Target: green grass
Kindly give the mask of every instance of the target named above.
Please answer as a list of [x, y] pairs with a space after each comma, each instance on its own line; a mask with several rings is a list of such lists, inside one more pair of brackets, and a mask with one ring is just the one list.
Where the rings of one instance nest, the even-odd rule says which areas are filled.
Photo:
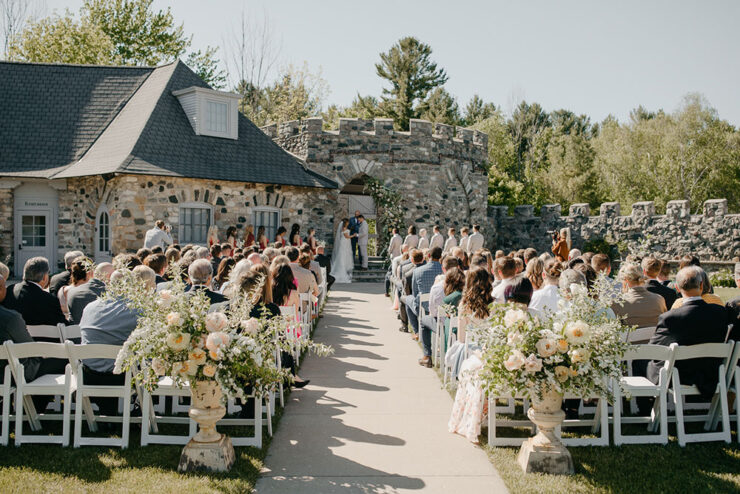
[[714, 293], [722, 299], [725, 303], [734, 298], [740, 296], [740, 289], [738, 288], [718, 287], [714, 287]]

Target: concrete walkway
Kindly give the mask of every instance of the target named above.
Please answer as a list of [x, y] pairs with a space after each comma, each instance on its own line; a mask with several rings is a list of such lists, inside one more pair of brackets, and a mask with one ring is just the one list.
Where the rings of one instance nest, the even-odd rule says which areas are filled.
[[432, 370], [419, 366], [420, 348], [408, 335], [397, 330], [399, 323], [383, 293], [382, 284], [353, 284], [334, 286], [323, 317], [314, 335], [315, 340], [333, 346], [335, 353], [327, 358], [307, 357], [300, 370], [301, 377], [312, 379], [310, 385], [292, 393], [266, 458], [266, 467], [255, 488], [259, 494], [280, 493], [380, 493], [392, 492], [467, 493], [507, 493], [502, 480], [481, 449], [461, 437], [446, 431], [452, 400]]

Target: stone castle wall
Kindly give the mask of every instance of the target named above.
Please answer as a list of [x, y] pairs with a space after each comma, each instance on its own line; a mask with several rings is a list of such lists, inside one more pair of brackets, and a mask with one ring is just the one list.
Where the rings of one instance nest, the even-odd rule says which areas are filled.
[[534, 216], [534, 206], [524, 205], [515, 207], [513, 216], [509, 215], [507, 206], [488, 206], [488, 231], [498, 232], [493, 243], [495, 247], [505, 251], [532, 246], [539, 251], [549, 251], [552, 246], [549, 231], [570, 227], [573, 247], [580, 249], [587, 240], [609, 237], [613, 241], [636, 242], [646, 238], [650, 250], [664, 257], [675, 259], [685, 254], [694, 254], [705, 260], [730, 260], [740, 254], [740, 214], [728, 214], [726, 199], [717, 199], [704, 202], [703, 214], [694, 215], [690, 213], [689, 202], [685, 200], [668, 201], [665, 215], [657, 215], [653, 201], [634, 203], [630, 215], [622, 217], [620, 203], [605, 203], [601, 205], [598, 216], [591, 216], [589, 204], [575, 204], [571, 206], [568, 216], [561, 216], [561, 205], [542, 206], [540, 216]]
[[[409, 132], [394, 131], [391, 119], [364, 120], [342, 118], [339, 122], [339, 130], [324, 131], [322, 118], [310, 118], [299, 121], [291, 121], [264, 127], [263, 131], [285, 149], [305, 160], [309, 168], [338, 182], [340, 191], [345, 184], [360, 176], [367, 175], [379, 179], [402, 194], [407, 223], [429, 228], [434, 225], [459, 226], [485, 221], [486, 216], [488, 179], [485, 166], [487, 158], [488, 136], [482, 132], [419, 120], [411, 120]], [[346, 211], [335, 210], [334, 215], [338, 217], [346, 215]]]

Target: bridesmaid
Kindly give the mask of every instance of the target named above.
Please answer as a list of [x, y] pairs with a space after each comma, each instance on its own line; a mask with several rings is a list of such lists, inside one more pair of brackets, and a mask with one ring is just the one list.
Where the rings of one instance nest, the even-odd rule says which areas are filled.
[[309, 228], [308, 232], [308, 236], [306, 239], [306, 243], [310, 246], [312, 254], [316, 256], [317, 246], [317, 242], [315, 236], [315, 229], [313, 228]]
[[281, 226], [277, 229], [275, 240], [276, 243], [280, 243], [282, 247], [286, 246], [285, 234], [287, 233], [287, 229], [285, 227]]
[[253, 246], [255, 243], [254, 229], [253, 225], [248, 225], [245, 227], [244, 240], [244, 246], [242, 247], [247, 248]]
[[291, 231], [289, 237], [290, 244], [293, 246], [300, 246], [302, 242], [300, 234], [300, 227], [297, 223], [292, 225]]
[[209, 228], [207, 236], [207, 241], [209, 249], [215, 244], [219, 244], [220, 242], [218, 234], [218, 227], [215, 225], [211, 225]]
[[226, 243], [227, 243], [232, 246], [232, 251], [237, 248], [236, 244], [237, 230], [235, 226], [231, 226], [227, 228], [226, 235]]
[[263, 226], [259, 226], [257, 232], [257, 240], [259, 247], [260, 251], [264, 251], [268, 246], [268, 242], [269, 242], [267, 237], [265, 234], [265, 227]]

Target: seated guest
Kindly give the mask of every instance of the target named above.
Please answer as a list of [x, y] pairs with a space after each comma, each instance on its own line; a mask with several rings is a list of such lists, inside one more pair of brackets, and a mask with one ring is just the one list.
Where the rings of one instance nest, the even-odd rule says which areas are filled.
[[[100, 344], [121, 345], [125, 342], [136, 327], [139, 315], [137, 311], [129, 308], [123, 299], [99, 299], [89, 304], [84, 310], [80, 323], [82, 338], [82, 344]], [[115, 361], [111, 359], [84, 359], [82, 368], [84, 382], [88, 385], [123, 385], [125, 378], [125, 374], [114, 374], [113, 370]], [[155, 282], [155, 273], [151, 268], [141, 265], [134, 268], [133, 272], [145, 285], [146, 289], [154, 293], [156, 287]], [[118, 398], [95, 398], [91, 400], [97, 403], [103, 415], [116, 415]], [[110, 277], [114, 280], [124, 275], [120, 272], [116, 272]]]
[[[418, 319], [420, 312], [421, 305], [420, 298], [421, 294], [428, 294], [437, 276], [442, 273], [442, 266], [440, 262], [441, 258], [442, 250], [437, 247], [430, 252], [430, 262], [416, 268], [413, 272], [411, 282], [411, 294], [404, 297], [404, 303], [406, 307], [408, 321], [412, 329], [416, 333], [419, 329]], [[428, 302], [424, 302], [425, 310], [429, 309]], [[418, 340], [418, 333], [416, 337]]]
[[[18, 312], [6, 308], [0, 305], [0, 344], [6, 341], [10, 341], [14, 343], [28, 343], [34, 341], [26, 329], [26, 325], [22, 317]], [[20, 360], [24, 367], [24, 375], [27, 382], [32, 381], [38, 377], [48, 374], [64, 374], [67, 361], [63, 359], [55, 359], [35, 357]], [[4, 301], [7, 293], [4, 275], [0, 277], [0, 304]], [[42, 403], [34, 401], [38, 406], [39, 411], [43, 410], [48, 399]], [[4, 372], [6, 361], [0, 362], [0, 372]]]
[[300, 299], [294, 274], [289, 264], [285, 263], [276, 263], [271, 267], [272, 287], [272, 299], [274, 303], [280, 306], [293, 306], [295, 309], [297, 319], [300, 313], [299, 303]]
[[644, 258], [641, 263], [643, 272], [647, 279], [646, 287], [648, 291], [661, 295], [664, 298], [667, 308], [671, 308], [678, 297], [676, 291], [663, 285], [657, 278], [660, 272], [662, 265], [661, 261], [654, 257], [650, 256]]
[[568, 255], [568, 261], [578, 258], [582, 256], [582, 252], [578, 249], [571, 249]]
[[210, 252], [209, 248], [202, 246], [193, 249], [195, 253], [197, 259], [210, 259]]
[[95, 269], [92, 278], [86, 283], [70, 289], [67, 294], [67, 303], [73, 324], [79, 324], [85, 307], [95, 300], [104, 293], [106, 286], [114, 269], [111, 263], [105, 262], [98, 265]]
[[140, 248], [136, 253], [136, 255], [143, 265], [143, 263], [146, 258], [147, 257], [152, 254], [151, 250], [147, 248]]
[[495, 303], [504, 303], [504, 291], [507, 285], [513, 282], [517, 272], [517, 263], [512, 257], [504, 257], [497, 260], [494, 268], [500, 281], [492, 291], [492, 296]]
[[136, 266], [142, 265], [142, 261], [134, 254], [126, 253], [124, 254], [120, 254], [115, 257], [113, 261], [113, 265], [119, 264], [125, 266], [129, 270], [133, 270]]
[[[431, 333], [436, 330], [438, 309], [444, 297], [444, 292], [446, 275], [445, 274], [450, 268], [456, 268], [459, 264], [457, 259], [447, 255], [442, 262], [442, 274], [437, 275], [433, 284], [429, 292], [430, 296], [428, 314], [424, 315], [420, 322], [421, 328], [421, 338], [424, 357], [420, 360], [420, 364], [431, 368]], [[437, 247], [441, 252], [441, 248]]]
[[[594, 254], [591, 259], [590, 264], [597, 275], [602, 274], [608, 277], [611, 273], [612, 269], [610, 258], [605, 254]], [[608, 278], [613, 284], [613, 293], [617, 294], [622, 291], [622, 284], [619, 280]]]
[[190, 280], [191, 286], [184, 295], [191, 296], [197, 292], [202, 291], [210, 301], [211, 304], [219, 303], [226, 301], [226, 297], [219, 293], [213, 291], [209, 289], [212, 279], [212, 271], [210, 262], [206, 259], [197, 259], [188, 267], [188, 275]]
[[530, 312], [538, 318], [543, 319], [555, 313], [558, 309], [558, 303], [561, 299], [559, 284], [563, 264], [555, 259], [548, 259], [544, 266], [542, 275], [543, 281], [541, 289], [534, 292], [529, 305]]
[[[676, 342], [681, 346], [715, 342], [725, 342], [727, 334], [727, 313], [724, 307], [706, 303], [701, 297], [703, 290], [703, 270], [695, 265], [680, 269], [676, 278], [676, 285], [684, 300], [682, 307], [666, 312], [660, 316], [654, 336], [649, 343], [667, 346]], [[704, 399], [708, 399], [714, 394], [718, 381], [718, 369], [720, 362], [716, 359], [694, 359], [685, 361], [677, 361], [675, 365], [679, 372], [682, 385], [696, 385]], [[653, 361], [648, 364], [647, 377], [657, 384], [662, 362]]]
[[522, 309], [526, 311], [530, 303], [533, 293], [533, 286], [527, 277], [517, 277], [515, 282], [509, 284], [504, 291], [504, 299], [506, 303], [514, 303]]
[[168, 267], [167, 261], [167, 257], [163, 254], [159, 253], [160, 254], [152, 254], [146, 257], [143, 261], [144, 265], [151, 268], [156, 274], [156, 284], [163, 283], [167, 281], [164, 277], [166, 271]]
[[[406, 297], [411, 297], [413, 290], [412, 285], [413, 275], [413, 271], [417, 268], [425, 264], [424, 256], [422, 251], [417, 249], [412, 249], [409, 260], [406, 261], [399, 266], [399, 270], [401, 283], [401, 291], [399, 294], [399, 314], [401, 322], [401, 326], [399, 330], [403, 332], [408, 332], [408, 327], [409, 321], [405, 303]], [[412, 331], [414, 339], [419, 339], [416, 335], [416, 329]]]
[[[166, 261], [168, 267], [174, 265], [180, 261], [181, 257], [180, 251], [173, 247], [169, 247], [165, 253]], [[166, 279], [166, 281], [171, 281], [168, 274], [165, 272], [164, 276]]]
[[153, 247], [151, 250], [152, 254], [164, 254], [164, 252], [163, 247], [158, 245], [158, 246]]
[[325, 268], [327, 275], [327, 290], [330, 290], [335, 280], [335, 278], [329, 274], [331, 271], [331, 260], [325, 253], [325, 247], [323, 243], [319, 243], [316, 248], [316, 252], [315, 260], [321, 268]]
[[76, 258], [84, 256], [83, 251], [75, 250], [66, 253], [64, 257], [65, 266], [65, 270], [53, 276], [49, 283], [49, 293], [55, 297], [61, 287], [69, 285], [71, 274], [71, 267], [72, 263]]
[[618, 278], [623, 283], [624, 293], [622, 304], [613, 304], [612, 309], [617, 316], [623, 317], [624, 324], [630, 326], [645, 327], [656, 326], [660, 315], [667, 310], [662, 296], [648, 291], [645, 286], [645, 277], [640, 267], [636, 264], [626, 263], [620, 269]]
[[[466, 279], [465, 288], [460, 302], [459, 311], [460, 316], [468, 321], [482, 320], [490, 316], [489, 307], [494, 301], [493, 297], [490, 291], [491, 275], [484, 270], [479, 268], [472, 268], [467, 272]], [[465, 331], [462, 327], [457, 339], [463, 342], [465, 341]]]
[[302, 267], [309, 270], [313, 273], [315, 278], [318, 285], [321, 285], [323, 282], [321, 271], [321, 267], [318, 262], [314, 260], [314, 256], [312, 252], [312, 249], [308, 243], [303, 243], [299, 249], [301, 256], [305, 255], [308, 256], [308, 265], [306, 266], [301, 263]]
[[225, 243], [221, 245], [221, 258], [231, 257], [233, 254], [233, 246], [229, 243]]
[[230, 299], [238, 292], [239, 280], [243, 275], [250, 271], [253, 266], [249, 261], [244, 259], [235, 263], [229, 274], [228, 280], [221, 284], [219, 292]]
[[300, 254], [298, 248], [292, 246], [287, 249], [286, 254], [290, 262], [290, 266], [293, 271], [294, 276], [297, 281], [299, 293], [310, 293], [315, 296], [319, 295], [318, 287], [316, 280], [310, 270], [306, 269], [298, 263]]
[[[711, 283], [708, 276], [706, 272], [702, 268], [702, 294], [701, 296], [704, 301], [710, 304], [713, 304], [723, 306], [725, 305], [721, 298], [716, 295], [712, 293], [713, 291]], [[681, 298], [677, 298], [673, 305], [670, 309], [676, 309], [681, 307], [685, 301]]]
[[210, 254], [212, 269], [215, 274], [218, 269], [222, 257], [221, 256], [222, 249], [220, 244], [215, 244], [210, 247]]
[[535, 291], [542, 288], [544, 281], [543, 273], [544, 271], [544, 262], [537, 257], [535, 251], [535, 257], [533, 257], [528, 260], [525, 259], [526, 265], [525, 275], [532, 285], [532, 286]]
[[26, 325], [56, 325], [60, 323], [67, 323], [67, 319], [61, 309], [58, 298], [45, 291], [49, 284], [49, 268], [48, 259], [41, 257], [35, 257], [30, 259], [25, 263], [23, 281], [14, 285], [7, 292], [4, 302], [5, 307], [20, 313], [24, 320]]
[[223, 257], [219, 265], [217, 273], [211, 284], [211, 289], [216, 292], [223, 293], [222, 287], [229, 281], [231, 272], [236, 263], [233, 257]]
[[597, 274], [590, 264], [583, 262], [575, 265], [573, 269], [583, 274], [586, 280], [586, 285], [589, 290], [592, 289], [597, 278]]
[[68, 294], [70, 289], [86, 284], [92, 278], [93, 274], [92, 268], [93, 264], [91, 260], [83, 256], [75, 259], [72, 264], [71, 271], [70, 284], [59, 289], [57, 295], [61, 308], [68, 322], [72, 322], [72, 318], [68, 304]]
[[672, 282], [670, 277], [671, 275], [671, 269], [670, 262], [664, 259], [660, 259], [661, 263], [661, 268], [659, 273], [656, 279], [663, 285], [672, 288], [671, 285]]
[[[727, 340], [740, 341], [740, 296], [729, 301], [726, 306], [729, 318], [730, 330]], [[740, 288], [740, 262], [735, 264], [734, 271], [734, 277], [737, 288]]]

